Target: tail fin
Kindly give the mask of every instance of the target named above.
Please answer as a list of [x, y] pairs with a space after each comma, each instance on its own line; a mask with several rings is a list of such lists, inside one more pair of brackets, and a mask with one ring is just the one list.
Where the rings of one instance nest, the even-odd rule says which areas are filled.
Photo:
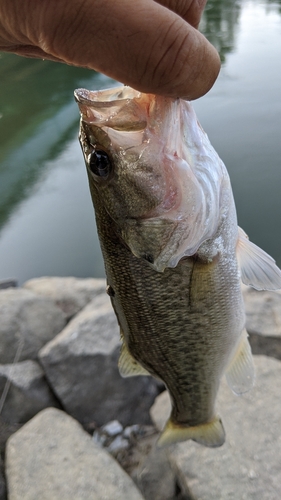
[[190, 439], [191, 439], [207, 447], [218, 447], [224, 444], [225, 440], [225, 432], [220, 418], [216, 417], [212, 421], [193, 427], [187, 427], [183, 425], [175, 424], [169, 419], [157, 443], [157, 446], [161, 447], [173, 444]]

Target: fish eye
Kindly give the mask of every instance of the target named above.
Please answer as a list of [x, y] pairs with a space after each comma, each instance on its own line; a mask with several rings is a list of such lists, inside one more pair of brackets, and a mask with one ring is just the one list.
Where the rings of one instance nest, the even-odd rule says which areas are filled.
[[105, 151], [97, 149], [96, 149], [92, 151], [92, 152], [89, 159], [89, 167], [91, 172], [96, 176], [103, 179], [107, 179], [112, 169], [111, 163], [108, 155]]

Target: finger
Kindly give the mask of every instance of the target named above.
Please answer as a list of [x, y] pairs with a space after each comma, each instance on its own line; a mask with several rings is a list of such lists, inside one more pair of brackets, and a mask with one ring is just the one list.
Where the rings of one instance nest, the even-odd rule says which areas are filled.
[[40, 46], [43, 51], [69, 63], [97, 70], [140, 91], [190, 99], [195, 99], [205, 94], [212, 87], [220, 68], [219, 56], [214, 48], [204, 36], [173, 12], [151, 0], [123, 0], [119, 2], [108, 0], [77, 0], [74, 5], [69, 6], [60, 17], [58, 12], [55, 22], [53, 15], [49, 21], [53, 30], [50, 36], [50, 31], [46, 32]]
[[[61, 60], [73, 65], [87, 67], [101, 72], [140, 91], [190, 99], [194, 99], [206, 93], [212, 86], [219, 71], [220, 64], [217, 52], [201, 34], [177, 14], [152, 0], [123, 0], [119, 3], [114, 0], [62, 0], [58, 2], [54, 0], [27, 0], [22, 5], [22, 10], [17, 16], [13, 10], [12, 24], [9, 28], [12, 40], [19, 40], [18, 45], [40, 49], [40, 53], [53, 60]], [[10, 8], [13, 3], [4, 1], [4, 5]], [[31, 54], [36, 56], [36, 50]]]
[[208, 0], [154, 0], [158, 3], [179, 15], [193, 27], [198, 28], [203, 11]]
[[56, 62], [64, 62], [63, 60], [59, 58], [46, 53], [41, 49], [37, 47], [30, 45], [9, 45], [7, 48], [7, 46], [2, 49], [3, 51], [15, 54], [29, 58], [42, 59], [47, 59]]

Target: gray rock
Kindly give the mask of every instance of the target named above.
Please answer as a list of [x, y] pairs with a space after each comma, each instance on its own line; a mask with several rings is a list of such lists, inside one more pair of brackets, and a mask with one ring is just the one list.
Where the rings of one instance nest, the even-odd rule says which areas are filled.
[[130, 445], [128, 440], [119, 435], [120, 436], [116, 436], [114, 440], [112, 441], [108, 447], [108, 452], [115, 456], [121, 451], [128, 449]]
[[248, 332], [273, 337], [275, 336], [281, 338], [281, 293], [277, 291], [258, 291], [250, 287], [243, 287], [243, 295], [245, 303], [246, 313], [246, 327]]
[[140, 430], [140, 426], [138, 424], [134, 424], [134, 425], [129, 426], [124, 429], [123, 436], [124, 437], [128, 439], [130, 439], [135, 435], [137, 435]]
[[153, 427], [143, 426], [137, 429], [131, 434], [130, 447], [128, 451], [121, 452], [117, 456], [119, 462], [130, 475], [142, 493], [146, 500], [179, 500], [184, 498], [177, 496], [177, 489], [175, 473], [172, 470], [166, 449], [160, 449], [156, 447], [155, 442], [158, 436]]
[[23, 287], [27, 288], [35, 293], [44, 295], [54, 300], [57, 306], [61, 308], [66, 315], [68, 319], [75, 315], [89, 303], [92, 299], [106, 290], [106, 280], [90, 278], [80, 279], [72, 277], [42, 277], [38, 278], [32, 279], [24, 283]]
[[4, 290], [0, 290], [0, 363], [4, 364], [13, 362], [17, 352], [22, 351], [18, 360], [35, 359], [39, 350], [58, 333], [62, 330], [66, 323], [66, 319], [64, 314], [55, 304], [53, 300], [43, 297], [38, 296], [30, 291], [22, 289], [11, 288]]
[[156, 427], [159, 431], [162, 431], [170, 415], [171, 406], [168, 391], [164, 391], [156, 398], [154, 403], [151, 408], [150, 411], [151, 418]]
[[96, 444], [99, 444], [101, 446], [106, 446], [106, 443], [107, 439], [106, 435], [98, 433], [100, 432], [96, 430], [97, 431], [94, 431], [92, 438]]
[[281, 293], [277, 291], [273, 292], [267, 291], [258, 291], [250, 287], [243, 287], [243, 293], [245, 302], [246, 314], [246, 327], [250, 337], [250, 341], [253, 353], [256, 354], [264, 354], [281, 360]]
[[40, 411], [50, 406], [59, 406], [51, 391], [47, 383], [42, 369], [36, 361], [29, 360], [14, 364], [0, 365], [0, 395], [3, 394], [7, 384], [9, 388], [7, 394], [2, 410], [1, 414], [4, 421], [10, 423], [25, 423]]
[[66, 411], [84, 424], [95, 422], [99, 426], [117, 418], [124, 426], [136, 423], [150, 423], [149, 409], [158, 393], [157, 385], [151, 377], [145, 377], [121, 378], [117, 366], [120, 349], [120, 339], [119, 328], [108, 296], [104, 294], [95, 299], [69, 323], [61, 333], [40, 351], [40, 360], [51, 385]]
[[150, 452], [141, 463], [136, 478], [136, 483], [146, 500], [175, 500], [176, 496], [176, 479], [174, 471], [172, 469], [166, 450], [158, 449], [155, 445]]
[[4, 280], [0, 280], [0, 289], [5, 289], [13, 287], [17, 287], [17, 281], [14, 279], [2, 279]]
[[[281, 425], [280, 393], [281, 365], [279, 361], [261, 356], [257, 356], [255, 360], [257, 371], [257, 378], [255, 387], [248, 393], [241, 397], [234, 396], [223, 380], [218, 399], [218, 406], [226, 431], [226, 442], [221, 448], [209, 449], [189, 441], [177, 445], [168, 449], [172, 467], [176, 470], [179, 481], [185, 493], [193, 498], [204, 500], [279, 500], [281, 496], [281, 435], [280, 431]], [[153, 420], [162, 428], [170, 412], [170, 404], [167, 391], [159, 396], [151, 412]]]
[[9, 500], [73, 500], [144, 500], [132, 481], [113, 458], [102, 448], [93, 442], [91, 438], [76, 421], [61, 411], [51, 408], [41, 412], [8, 439], [6, 454], [6, 472]]
[[6, 495], [6, 485], [4, 475], [4, 468], [2, 460], [0, 455], [0, 500], [6, 500], [7, 496]]
[[109, 422], [106, 424], [101, 428], [101, 432], [111, 437], [114, 437], [122, 433], [123, 429], [123, 427], [118, 420], [114, 420], [110, 422]]

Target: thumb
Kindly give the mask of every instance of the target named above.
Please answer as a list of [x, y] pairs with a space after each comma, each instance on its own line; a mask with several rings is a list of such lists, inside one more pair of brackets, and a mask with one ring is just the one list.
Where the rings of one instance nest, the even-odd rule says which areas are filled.
[[64, 0], [57, 2], [53, 0], [31, 1], [26, 2], [32, 5], [28, 16], [20, 16], [23, 20], [22, 24], [31, 43], [26, 45], [35, 47], [32, 54], [48, 58], [63, 61], [73, 65], [87, 67], [101, 72], [140, 91], [190, 99], [194, 99], [203, 95], [212, 87], [220, 68], [219, 56], [213, 46], [194, 28], [181, 17], [161, 4], [151, 0], [79, 0], [72, 1]]

